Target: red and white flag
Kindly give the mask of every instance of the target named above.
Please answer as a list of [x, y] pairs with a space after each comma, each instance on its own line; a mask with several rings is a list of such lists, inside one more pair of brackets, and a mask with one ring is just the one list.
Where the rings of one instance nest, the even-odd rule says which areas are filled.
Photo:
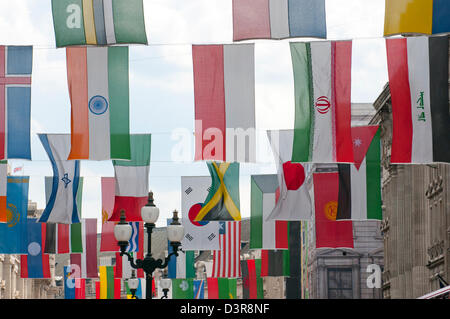
[[211, 277], [217, 277], [234, 278], [241, 277], [240, 257], [241, 235], [241, 221], [225, 221], [223, 222], [219, 222], [219, 236], [221, 250], [213, 251], [213, 264]]

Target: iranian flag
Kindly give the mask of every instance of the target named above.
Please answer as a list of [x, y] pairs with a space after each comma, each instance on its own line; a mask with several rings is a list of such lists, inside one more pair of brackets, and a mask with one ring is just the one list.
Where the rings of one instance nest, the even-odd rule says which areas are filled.
[[67, 75], [71, 107], [71, 149], [68, 159], [77, 159], [100, 160], [119, 159], [130, 160], [129, 105], [129, 76], [128, 47], [74, 47], [66, 48], [67, 64]]
[[136, 134], [130, 136], [131, 144], [131, 160], [127, 161], [117, 160], [113, 161], [115, 176], [115, 199], [113, 213], [108, 221], [120, 221], [120, 211], [124, 209], [127, 221], [142, 221], [141, 214], [141, 208], [147, 203], [148, 197], [148, 183], [150, 164], [151, 138], [151, 134]]
[[448, 102], [449, 98], [448, 79], [449, 59], [448, 54], [449, 48], [448, 37], [410, 37], [399, 39], [387, 39], [386, 43], [389, 79], [392, 104], [392, 140], [391, 163], [411, 163], [424, 164], [436, 162], [450, 162], [450, 149], [448, 145], [450, 138], [450, 119]]
[[292, 157], [292, 162], [334, 163], [339, 162], [349, 163], [353, 162], [353, 155], [351, 135], [351, 77], [352, 41], [323, 41], [307, 43], [290, 43], [294, 77], [295, 99], [295, 111], [294, 134]]
[[339, 186], [338, 207], [336, 220], [344, 219], [361, 220], [373, 219], [382, 220], [381, 197], [381, 154], [380, 133], [379, 126], [361, 126], [352, 128], [352, 133], [354, 146], [355, 164], [338, 164], [339, 180]]

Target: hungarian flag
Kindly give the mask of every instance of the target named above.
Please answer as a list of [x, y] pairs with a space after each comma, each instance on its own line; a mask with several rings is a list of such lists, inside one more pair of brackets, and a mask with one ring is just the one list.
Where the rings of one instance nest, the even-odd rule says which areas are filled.
[[6, 159], [19, 158], [31, 160], [31, 144], [30, 140], [31, 122], [31, 85], [33, 46], [0, 46], [0, 159]]
[[43, 146], [47, 153], [53, 169], [53, 177], [51, 194], [43, 213], [39, 219], [39, 222], [50, 223], [58, 223], [65, 224], [80, 223], [77, 201], [77, 195], [80, 177], [80, 162], [77, 160], [67, 160], [70, 146], [70, 136], [67, 134], [38, 134]]
[[130, 136], [131, 144], [131, 160], [127, 161], [123, 160], [114, 160], [113, 163], [115, 175], [115, 198], [113, 214], [107, 221], [120, 221], [120, 211], [124, 209], [127, 221], [142, 221], [141, 213], [141, 209], [148, 201], [148, 185], [150, 164], [151, 138], [151, 134], [136, 134]]
[[73, 45], [108, 45], [134, 43], [141, 44], [147, 44], [144, 19], [143, 0], [129, 0], [125, 1], [119, 0], [52, 0], [52, 11], [56, 44], [57, 47], [61, 47]]
[[68, 159], [79, 159], [100, 160], [119, 159], [130, 160], [129, 107], [129, 74], [128, 47], [76, 47], [66, 49], [67, 61], [67, 73], [69, 92], [71, 104], [71, 148]]
[[293, 220], [309, 220], [312, 213], [312, 205], [311, 200], [306, 183], [307, 173], [307, 169], [306, 165], [291, 162], [292, 152], [292, 146], [294, 130], [282, 130], [280, 131], [267, 131], [277, 167], [278, 182], [279, 188], [279, 197], [274, 208], [265, 219], [266, 221], [273, 220], [282, 220], [286, 221]]
[[8, 165], [6, 160], [2, 160], [4, 161], [0, 161], [0, 223], [6, 223], [7, 221], [7, 208], [6, 210], [7, 204], [7, 172]]
[[211, 177], [203, 176], [195, 176], [191, 177], [185, 176], [181, 176], [181, 202], [182, 224], [184, 228], [184, 237], [181, 242], [184, 251], [195, 250], [216, 250], [220, 249], [219, 238], [219, 226], [218, 222], [208, 221], [200, 221], [198, 222], [194, 220], [198, 213], [204, 205], [204, 202], [208, 195], [211, 184]]
[[242, 277], [243, 299], [264, 299], [263, 278], [261, 278], [261, 259], [250, 259], [241, 261]]
[[400, 34], [409, 34], [413, 33], [422, 34], [437, 34], [450, 32], [450, 22], [448, 18], [450, 14], [450, 2], [446, 0], [386, 0], [384, 30], [384, 36], [388, 36]]
[[220, 226], [219, 232], [220, 250], [213, 250], [213, 260], [212, 273], [210, 277], [236, 278], [241, 276], [240, 260], [241, 242], [241, 221], [227, 221], [223, 222], [219, 222]]
[[83, 253], [74, 253], [70, 254], [70, 260], [73, 267], [78, 267], [77, 271], [75, 274], [75, 278], [98, 278], [97, 265], [97, 218], [90, 218], [88, 219], [82, 219], [81, 223], [82, 229], [82, 233]]
[[450, 139], [450, 116], [448, 110], [449, 93], [448, 84], [449, 48], [448, 37], [410, 37], [398, 39], [386, 39], [389, 82], [392, 104], [392, 136], [391, 163], [411, 163], [424, 164], [436, 162], [450, 162], [450, 147], [445, 147]]
[[239, 163], [235, 162], [231, 163], [221, 162], [208, 162], [207, 164], [211, 177], [211, 184], [209, 192], [205, 200], [203, 205], [195, 217], [193, 221], [221, 221], [230, 220], [241, 221], [240, 208], [239, 185]]
[[195, 117], [195, 160], [217, 160], [231, 162], [256, 162], [255, 105], [255, 77], [254, 44], [230, 44], [228, 45], [192, 45], [194, 83]]
[[208, 294], [208, 299], [236, 299], [237, 291], [237, 280], [234, 278], [207, 278]]
[[49, 258], [49, 255], [44, 253], [46, 223], [37, 223], [37, 219], [27, 219], [27, 254], [21, 255], [20, 258], [20, 278], [33, 278], [38, 279], [51, 278]]
[[326, 38], [326, 19], [325, 0], [233, 0], [233, 41], [237, 41], [251, 39], [279, 39], [299, 37], [309, 37]]
[[351, 79], [352, 41], [321, 41], [308, 43], [290, 43], [294, 77], [295, 99], [295, 116], [293, 141], [292, 162], [334, 163], [338, 162], [353, 163], [353, 154], [351, 134]]
[[279, 194], [278, 182], [277, 175], [252, 175], [251, 178], [250, 233], [250, 249], [288, 249], [288, 244], [287, 221], [275, 220], [270, 220], [266, 221], [266, 219], [272, 211], [277, 201]]
[[204, 292], [205, 284], [205, 280], [195, 280], [193, 281], [194, 295], [194, 299], [204, 299]]
[[354, 148], [355, 164], [338, 164], [339, 180], [339, 187], [338, 202], [336, 220], [347, 219], [355, 220], [382, 219], [381, 198], [381, 154], [380, 133], [379, 126], [361, 126], [352, 128], [352, 132]]
[[193, 279], [172, 279], [172, 299], [194, 299]]
[[349, 248], [354, 248], [353, 233], [353, 226], [352, 221], [337, 221], [336, 218], [338, 206], [339, 178], [339, 174], [336, 172], [331, 172], [329, 173], [314, 173], [313, 175], [315, 210], [315, 216], [316, 248], [340, 248], [344, 247]]

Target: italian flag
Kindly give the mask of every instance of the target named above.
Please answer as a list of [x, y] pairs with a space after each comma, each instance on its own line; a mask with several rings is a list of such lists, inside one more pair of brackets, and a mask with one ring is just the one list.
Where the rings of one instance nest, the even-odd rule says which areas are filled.
[[67, 73], [69, 92], [71, 104], [71, 149], [68, 159], [108, 160], [115, 159], [130, 160], [129, 106], [129, 80], [128, 47], [74, 47], [66, 49], [67, 63]]
[[380, 133], [379, 126], [361, 126], [352, 128], [355, 159], [355, 164], [338, 164], [339, 178], [339, 193], [336, 220], [344, 219], [361, 220], [373, 219], [382, 220], [381, 197], [381, 154]]
[[448, 77], [449, 59], [448, 55], [449, 45], [447, 37], [412, 37], [399, 39], [386, 39], [389, 82], [392, 104], [392, 136], [391, 163], [411, 163], [424, 164], [438, 162], [450, 162], [450, 149], [447, 144], [450, 139], [450, 119], [448, 103], [449, 99]]
[[351, 135], [351, 75], [352, 41], [323, 41], [307, 43], [290, 43], [294, 77], [295, 99], [295, 111], [294, 138], [292, 156], [292, 162], [306, 162], [329, 163], [343, 162], [348, 163], [353, 162], [353, 155]]

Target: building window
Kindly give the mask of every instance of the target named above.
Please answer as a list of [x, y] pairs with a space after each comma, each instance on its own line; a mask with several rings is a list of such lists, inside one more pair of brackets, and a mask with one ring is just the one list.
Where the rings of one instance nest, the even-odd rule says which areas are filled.
[[327, 270], [328, 282], [328, 299], [353, 299], [352, 278], [352, 268], [330, 268]]

